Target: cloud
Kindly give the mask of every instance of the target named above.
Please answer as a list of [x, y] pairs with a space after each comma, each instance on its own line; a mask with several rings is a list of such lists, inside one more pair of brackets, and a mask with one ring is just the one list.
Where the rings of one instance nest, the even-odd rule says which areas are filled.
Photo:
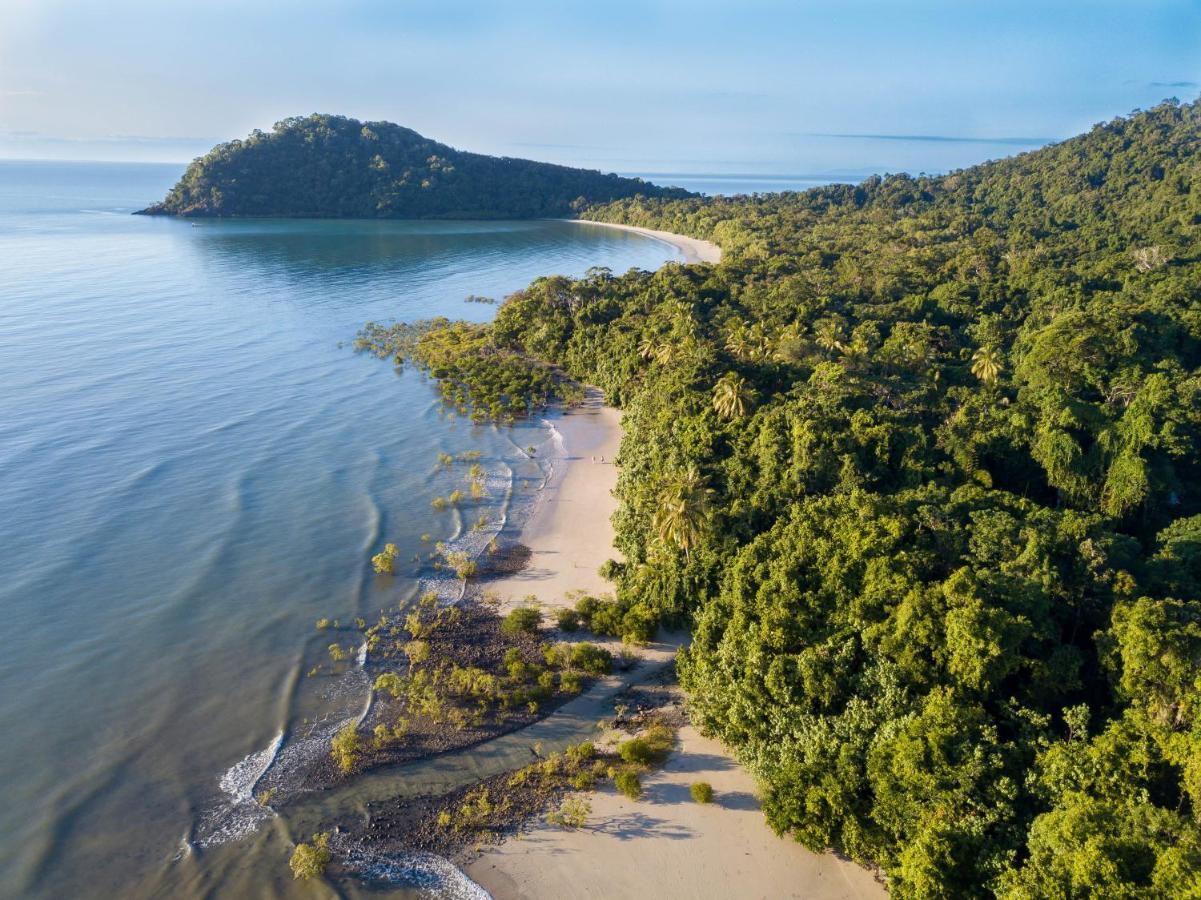
[[981, 137], [950, 135], [873, 134], [867, 133], [797, 133], [792, 136], [850, 140], [868, 140], [925, 143], [950, 143], [1028, 146], [1039, 146], [1053, 142], [1055, 138], [1006, 136], [998, 137]]
[[1182, 80], [1180, 81], [1171, 81], [1167, 82], [1157, 81], [1148, 82], [1149, 87], [1158, 89], [1162, 88], [1175, 89], [1179, 88], [1188, 89], [1194, 89], [1201, 88], [1201, 83], [1190, 81]]
[[41, 96], [43, 92], [35, 90], [16, 90], [10, 89], [8, 90], [0, 91], [0, 95], [7, 97], [20, 97]]

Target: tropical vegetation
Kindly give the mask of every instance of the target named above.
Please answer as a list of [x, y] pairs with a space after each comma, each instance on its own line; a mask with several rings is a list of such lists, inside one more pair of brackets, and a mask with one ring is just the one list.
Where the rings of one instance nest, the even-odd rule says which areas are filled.
[[364, 122], [341, 116], [315, 114], [278, 121], [270, 132], [255, 130], [247, 138], [220, 144], [193, 162], [163, 200], [143, 211], [147, 214], [198, 217], [234, 216], [482, 219], [570, 216], [585, 205], [626, 197], [684, 197], [688, 191], [657, 186], [643, 180], [515, 158], [489, 156], [461, 151], [421, 136], [414, 131], [388, 122]]
[[[882, 868], [896, 897], [1201, 896], [1201, 163], [1201, 105], [1169, 102], [1035, 152], [935, 177], [888, 176], [796, 193], [721, 198], [627, 199], [587, 210], [588, 217], [674, 231], [719, 242], [723, 263], [539, 280], [505, 301], [493, 323], [470, 336], [493, 357], [600, 387], [624, 412], [615, 532], [624, 561], [607, 567], [617, 593], [610, 605], [577, 610], [622, 634], [626, 620], [644, 635], [662, 620], [691, 625], [694, 639], [677, 666], [695, 723], [730, 746], [761, 782], [767, 821], [814, 849], [831, 848]], [[501, 417], [521, 409], [504, 398], [529, 396], [517, 379], [504, 391], [483, 365], [448, 369], [467, 406], [478, 384]], [[559, 377], [538, 382], [537, 399], [562, 397]]]

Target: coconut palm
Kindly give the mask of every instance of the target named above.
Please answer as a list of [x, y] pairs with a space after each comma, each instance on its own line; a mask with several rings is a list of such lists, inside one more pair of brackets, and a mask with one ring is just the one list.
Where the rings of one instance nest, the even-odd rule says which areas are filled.
[[815, 331], [815, 340], [819, 347], [829, 352], [836, 350], [845, 351], [844, 335], [842, 327], [838, 322], [832, 319], [823, 319], [816, 324]]
[[699, 544], [706, 523], [712, 489], [707, 487], [694, 465], [667, 486], [660, 498], [658, 508], [654, 516], [653, 524], [660, 539], [664, 544], [682, 550], [686, 556]]
[[717, 381], [714, 389], [712, 401], [714, 409], [718, 416], [724, 419], [740, 418], [748, 413], [754, 399], [754, 393], [745, 379], [731, 371]]
[[744, 358], [748, 356], [751, 350], [751, 345], [743, 328], [740, 325], [736, 330], [732, 331], [728, 337], [725, 345], [728, 352], [738, 358]]
[[646, 337], [639, 343], [639, 356], [646, 361], [655, 360], [662, 364], [670, 362], [674, 355], [674, 350], [670, 343], [651, 337]]
[[1001, 354], [996, 348], [990, 347], [985, 348], [981, 347], [974, 352], [972, 358], [971, 373], [985, 383], [991, 385], [996, 383], [1003, 368], [1003, 359]]

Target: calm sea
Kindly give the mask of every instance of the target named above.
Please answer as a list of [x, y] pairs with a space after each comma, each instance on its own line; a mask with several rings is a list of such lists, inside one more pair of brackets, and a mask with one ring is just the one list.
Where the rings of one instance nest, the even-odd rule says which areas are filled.
[[[0, 673], [0, 893], [8, 896], [316, 896], [292, 885], [286, 862], [296, 820], [261, 809], [249, 795], [254, 785], [287, 783], [287, 761], [324, 749], [328, 731], [360, 708], [367, 690], [356, 674], [305, 678], [335, 638], [350, 642], [352, 631], [317, 632], [317, 618], [338, 619], [344, 628], [410, 596], [421, 573], [410, 563], [396, 579], [372, 576], [367, 559], [387, 541], [399, 544], [403, 561], [423, 550], [423, 532], [438, 540], [464, 539], [464, 522], [429, 505], [463, 475], [437, 471], [436, 454], [478, 451], [489, 474], [489, 517], [498, 527], [513, 517], [554, 454], [553, 431], [538, 422], [505, 430], [442, 417], [432, 387], [418, 375], [351, 352], [349, 345], [362, 322], [443, 315], [483, 320], [495, 307], [463, 302], [468, 294], [501, 297], [545, 273], [581, 274], [591, 266], [655, 268], [677, 253], [667, 245], [629, 233], [558, 222], [418, 223], [283, 221], [191, 222], [129, 215], [164, 193], [180, 172], [171, 166], [0, 162], [0, 603], [6, 628]], [[518, 450], [531, 444], [543, 450], [532, 463]]]

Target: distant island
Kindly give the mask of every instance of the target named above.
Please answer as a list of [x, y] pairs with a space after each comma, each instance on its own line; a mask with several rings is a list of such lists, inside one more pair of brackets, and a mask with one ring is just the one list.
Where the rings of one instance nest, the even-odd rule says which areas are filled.
[[589, 205], [636, 197], [678, 199], [696, 196], [683, 189], [660, 187], [640, 179], [521, 159], [464, 152], [425, 137], [410, 129], [387, 122], [364, 122], [341, 116], [317, 114], [278, 121], [270, 132], [255, 130], [248, 138], [220, 144], [193, 162], [164, 199], [138, 214], [197, 217], [389, 218], [404, 219], [513, 219], [568, 216]]

